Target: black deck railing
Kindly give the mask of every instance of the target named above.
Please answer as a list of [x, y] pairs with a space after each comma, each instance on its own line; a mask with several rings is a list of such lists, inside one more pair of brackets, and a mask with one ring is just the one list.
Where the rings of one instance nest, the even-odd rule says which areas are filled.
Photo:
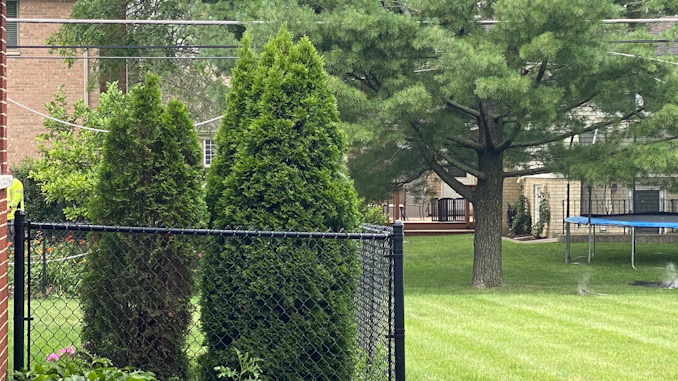
[[466, 209], [467, 205], [467, 201], [462, 198], [440, 198], [431, 201], [429, 210], [433, 221], [441, 221], [462, 222], [466, 221], [467, 213]]

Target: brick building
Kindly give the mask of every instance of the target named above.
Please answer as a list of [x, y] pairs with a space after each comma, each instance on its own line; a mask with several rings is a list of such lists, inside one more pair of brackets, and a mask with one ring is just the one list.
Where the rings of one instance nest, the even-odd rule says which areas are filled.
[[[44, 131], [43, 124], [44, 118], [11, 102], [14, 101], [34, 110], [45, 112], [44, 104], [51, 101], [59, 86], [63, 85], [63, 90], [70, 104], [80, 99], [90, 102], [96, 102], [96, 92], [88, 92], [86, 84], [89, 76], [87, 60], [79, 59], [70, 68], [60, 59], [38, 58], [48, 56], [47, 49], [27, 48], [11, 48], [11, 46], [26, 46], [45, 45], [45, 39], [59, 28], [59, 24], [41, 24], [29, 23], [13, 24], [9, 23], [8, 28], [8, 97], [10, 101], [8, 105], [8, 159], [10, 166], [27, 157], [37, 157], [36, 135]], [[75, 0], [8, 0], [8, 18], [68, 18]]]

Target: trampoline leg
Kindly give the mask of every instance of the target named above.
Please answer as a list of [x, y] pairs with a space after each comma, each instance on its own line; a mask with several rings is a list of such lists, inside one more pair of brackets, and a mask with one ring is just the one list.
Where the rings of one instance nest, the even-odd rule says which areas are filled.
[[633, 269], [635, 269], [634, 259], [635, 255], [636, 240], [635, 239], [635, 227], [632, 227], [631, 230], [631, 241], [632, 239], [631, 246], [631, 264]]
[[589, 224], [589, 232], [588, 249], [588, 253], [587, 262], [589, 265], [591, 260], [592, 254], [592, 226], [594, 225]]
[[570, 257], [570, 223], [566, 221], [566, 238], [565, 257], [565, 263], [569, 263]]
[[596, 227], [594, 224], [592, 227], [593, 234], [592, 247], [592, 255], [590, 256], [594, 257], [595, 256], [596, 240]]

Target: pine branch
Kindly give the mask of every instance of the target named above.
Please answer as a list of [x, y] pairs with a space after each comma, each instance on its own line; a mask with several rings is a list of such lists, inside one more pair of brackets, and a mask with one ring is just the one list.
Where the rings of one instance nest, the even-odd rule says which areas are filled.
[[503, 177], [505, 178], [509, 177], [513, 177], [533, 175], [540, 174], [549, 173], [549, 171], [544, 167], [536, 167], [538, 168], [533, 168], [517, 170], [509, 171], [505, 171]]
[[477, 120], [481, 119], [481, 115], [479, 111], [473, 109], [460, 104], [449, 99], [445, 99], [446, 104], [449, 106], [466, 115], [472, 117]]
[[584, 133], [593, 131], [597, 129], [603, 128], [619, 122], [625, 121], [637, 115], [644, 110], [644, 106], [628, 113], [620, 118], [616, 118], [605, 122], [598, 122], [580, 130], [572, 131], [551, 137], [544, 139], [525, 142], [511, 145], [510, 148], [523, 148], [543, 145], [556, 142]]

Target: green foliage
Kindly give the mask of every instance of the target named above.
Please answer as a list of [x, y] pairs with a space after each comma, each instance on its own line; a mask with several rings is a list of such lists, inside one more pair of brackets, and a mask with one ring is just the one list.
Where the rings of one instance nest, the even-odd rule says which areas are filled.
[[[78, 131], [71, 127], [46, 118], [44, 124], [47, 131], [37, 137], [39, 143], [38, 148], [41, 158], [31, 165], [29, 177], [38, 184], [47, 203], [63, 205], [63, 215], [70, 220], [87, 220], [89, 216], [87, 205], [92, 195], [95, 179], [96, 167], [100, 161], [99, 152], [104, 138], [98, 133], [86, 130]], [[97, 125], [99, 120], [98, 113], [92, 110], [80, 101], [76, 102], [73, 106], [73, 113], [69, 115], [67, 101], [63, 92], [60, 88], [55, 95], [54, 100], [46, 105], [49, 114], [54, 118], [88, 126]], [[116, 99], [119, 95], [113, 90], [106, 94], [102, 94], [102, 102], [99, 112], [104, 112], [107, 103]], [[31, 214], [32, 219], [38, 217]], [[34, 197], [31, 193], [27, 195]]]
[[[176, 97], [186, 104], [190, 115], [195, 118], [216, 115], [222, 111], [226, 76], [218, 76], [214, 69], [214, 61], [186, 60], [164, 60], [154, 59], [129, 61], [113, 59], [91, 60], [93, 71], [90, 85], [103, 90], [107, 82], [127, 83], [127, 88], [144, 81], [145, 73], [151, 71], [162, 77], [161, 88], [166, 100]], [[54, 46], [61, 45], [71, 46], [88, 45], [123, 46], [127, 45], [146, 46], [184, 45], [188, 46], [198, 43], [196, 33], [216, 34], [222, 37], [213, 44], [229, 45], [223, 35], [223, 29], [211, 27], [194, 27], [183, 25], [145, 25], [139, 28], [121, 25], [65, 24], [47, 39], [47, 44]], [[135, 19], [139, 20], [156, 19], [199, 19], [192, 16], [191, 9], [197, 2], [180, 0], [146, 1], [124, 0], [77, 0], [73, 6], [70, 17], [76, 19]], [[102, 48], [97, 50], [99, 56], [152, 56], [173, 57], [195, 55], [195, 48]], [[204, 54], [212, 56], [232, 56], [234, 51], [228, 49], [200, 49]], [[77, 56], [83, 53], [83, 49], [55, 48], [56, 52], [64, 56]], [[200, 128], [208, 130], [212, 127], [211, 123]], [[76, 60], [68, 59], [68, 63], [73, 64]]]
[[105, 358], [97, 358], [84, 351], [77, 351], [72, 347], [62, 349], [59, 354], [53, 353], [47, 357], [47, 363], [38, 362], [31, 370], [26, 371], [14, 372], [14, 379], [22, 381], [140, 381], [156, 381], [158, 380], [152, 372], [147, 372], [134, 369], [130, 367], [119, 368], [112, 365], [111, 361]]
[[366, 224], [384, 226], [388, 225], [388, 216], [384, 213], [382, 208], [378, 205], [371, 205], [366, 203], [364, 199], [359, 199], [359, 212], [361, 216], [361, 222]]
[[[93, 244], [88, 255], [82, 290], [83, 318], [83, 340], [89, 341], [92, 352], [107, 355], [116, 365], [129, 364], [155, 372], [162, 381], [174, 376], [185, 380], [188, 362], [184, 349], [192, 312], [190, 300], [194, 293], [194, 270], [197, 264], [197, 257], [191, 244], [185, 238], [175, 236], [106, 234], [92, 237]], [[200, 227], [206, 219], [206, 211], [200, 187], [200, 148], [196, 133], [183, 105], [175, 100], [162, 106], [158, 77], [149, 74], [144, 85], [136, 86], [118, 102], [114, 103], [105, 125], [109, 132], [106, 136], [94, 191], [95, 195], [90, 204], [91, 218], [99, 224], [137, 226]]]
[[[343, 173], [343, 155], [345, 140], [339, 129], [335, 98], [331, 95], [321, 59], [308, 39], [304, 38], [294, 45], [289, 33], [283, 29], [265, 46], [254, 70], [251, 90], [236, 83], [230, 93], [227, 113], [242, 114], [242, 109], [232, 109], [233, 99], [241, 99], [247, 113], [241, 132], [234, 135], [220, 132], [222, 138], [233, 136], [233, 141], [221, 143], [232, 144], [234, 154], [225, 178], [210, 175], [209, 181], [223, 181], [223, 192], [216, 201], [216, 215], [212, 217], [216, 228], [241, 226], [258, 229], [310, 231], [356, 230], [359, 220], [356, 195], [351, 182]], [[327, 378], [350, 380], [354, 370], [355, 334], [352, 297], [359, 271], [356, 252], [350, 243], [330, 242], [276, 242], [273, 248], [268, 240], [248, 238], [244, 241], [225, 241], [221, 253], [206, 253], [201, 307], [207, 352], [202, 360], [203, 380], [215, 380], [214, 367], [220, 365], [236, 368], [238, 360], [230, 348], [234, 347], [261, 359], [261, 371], [282, 380]], [[225, 121], [221, 129], [234, 128]]]
[[260, 379], [261, 373], [261, 369], [259, 365], [260, 360], [262, 359], [250, 357], [248, 353], [243, 353], [236, 348], [233, 349], [236, 353], [239, 365], [235, 370], [228, 367], [219, 366], [214, 369], [217, 373], [217, 378], [224, 378], [228, 380], [239, 381], [255, 381]]
[[249, 35], [246, 34], [242, 39], [238, 53], [239, 58], [235, 67], [232, 71], [230, 82], [231, 86], [226, 99], [226, 113], [214, 138], [217, 154], [213, 159], [206, 175], [206, 184], [205, 189], [206, 201], [210, 215], [211, 223], [217, 217], [218, 201], [224, 192], [225, 186], [223, 180], [227, 178], [233, 165], [240, 137], [243, 131], [247, 129], [252, 116], [257, 111], [249, 97], [251, 93], [255, 75], [256, 59], [252, 50]]
[[40, 230], [32, 235], [31, 259], [35, 264], [31, 266], [30, 270], [34, 285], [31, 297], [35, 298], [48, 296], [71, 297], [77, 297], [80, 290], [82, 275], [85, 263], [85, 255], [88, 250], [88, 245], [85, 239], [75, 237], [71, 234], [60, 235], [53, 231], [49, 234], [45, 234], [46, 231]]
[[[609, 44], [613, 40], [655, 39], [643, 25], [604, 25], [600, 19], [619, 18], [632, 12], [634, 16], [675, 14], [675, 1], [645, 0], [630, 3], [617, 0], [563, 0], [429, 1], [407, 2], [383, 1], [298, 1], [294, 2], [218, 1], [206, 5], [214, 18], [241, 15], [241, 19], [271, 21], [246, 27], [256, 46], [286, 19], [296, 36], [308, 35], [322, 52], [328, 72], [336, 78], [331, 82], [340, 104], [342, 127], [351, 133], [350, 170], [360, 194], [372, 202], [402, 183], [429, 169], [474, 205], [502, 198], [501, 178], [524, 175], [526, 170], [560, 172], [582, 181], [629, 174], [624, 168], [627, 149], [619, 149], [621, 144], [630, 144], [637, 133], [626, 121], [648, 123], [664, 105], [677, 103], [678, 81], [675, 65], [658, 62], [656, 44]], [[477, 266], [473, 284], [490, 286], [502, 284], [500, 231], [483, 226], [496, 226], [501, 218], [501, 202], [484, 208], [477, 208], [477, 229], [492, 245], [476, 245], [476, 256], [497, 266]], [[575, 136], [597, 130], [604, 148], [566, 144]], [[451, 175], [459, 168], [479, 178], [475, 187], [465, 186]], [[676, 136], [666, 124], [659, 133], [635, 142], [663, 146], [656, 138]], [[636, 102], [628, 102], [630, 94], [643, 97], [643, 113]], [[499, 21], [490, 27], [477, 22], [488, 18]], [[675, 30], [662, 34], [670, 41], [675, 35]], [[671, 151], [667, 146], [657, 156]]]
[[37, 164], [35, 159], [27, 158], [21, 161], [12, 167], [15, 177], [21, 181], [24, 187], [24, 194], [25, 210], [29, 219], [36, 221], [61, 221], [65, 218], [62, 211], [63, 206], [56, 202], [48, 202], [42, 193], [39, 184], [30, 175], [31, 171], [35, 171]]
[[515, 235], [521, 235], [530, 234], [532, 230], [532, 223], [531, 218], [529, 201], [523, 194], [521, 186], [521, 192], [512, 209], [516, 212], [512, 223], [510, 227], [510, 232]]
[[543, 233], [545, 228], [549, 223], [551, 215], [548, 196], [548, 193], [542, 192], [540, 196], [541, 200], [539, 206], [538, 214], [539, 216], [535, 224], [532, 229], [532, 234], [536, 237], [541, 237]]

